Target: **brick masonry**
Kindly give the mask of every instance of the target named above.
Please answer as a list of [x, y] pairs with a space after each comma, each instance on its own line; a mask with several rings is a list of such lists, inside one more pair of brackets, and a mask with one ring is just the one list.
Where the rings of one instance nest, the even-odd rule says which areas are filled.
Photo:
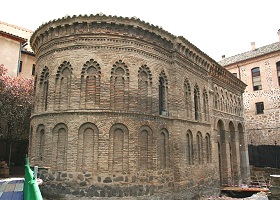
[[134, 18], [128, 18], [94, 15], [96, 16], [73, 16], [52, 21], [39, 27], [31, 37], [31, 45], [36, 54], [37, 63], [35, 87], [35, 105], [31, 120], [30, 151], [31, 164], [41, 167], [39, 173], [45, 184], [41, 190], [54, 194], [95, 197], [117, 197], [128, 196], [135, 197], [148, 196], [152, 197], [163, 196], [180, 199], [196, 197], [200, 195], [217, 193], [220, 184], [237, 184], [248, 179], [248, 158], [246, 134], [244, 130], [243, 108], [241, 98], [245, 85], [192, 44], [182, 37], [177, 37], [159, 28]]

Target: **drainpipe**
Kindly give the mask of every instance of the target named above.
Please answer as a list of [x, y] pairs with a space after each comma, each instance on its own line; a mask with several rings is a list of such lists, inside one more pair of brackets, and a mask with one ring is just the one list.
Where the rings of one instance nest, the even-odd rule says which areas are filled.
[[237, 64], [238, 72], [238, 76], [241, 81], [240, 67], [239, 64]]

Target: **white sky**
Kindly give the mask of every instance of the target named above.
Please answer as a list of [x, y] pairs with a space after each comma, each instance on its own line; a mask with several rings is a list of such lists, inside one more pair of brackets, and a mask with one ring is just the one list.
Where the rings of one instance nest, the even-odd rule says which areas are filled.
[[1, 2], [0, 21], [8, 23], [35, 31], [40, 25], [51, 20], [63, 17], [66, 15], [93, 14], [102, 13], [108, 15], [115, 15], [125, 17], [136, 17], [151, 24], [159, 26], [176, 36], [182, 36], [188, 40], [216, 61], [220, 61], [222, 55], [228, 57], [251, 50], [251, 42], [256, 42], [256, 48], [279, 41], [277, 32], [280, 27], [280, 0], [169, 0], [84, 0], [4, 0]]

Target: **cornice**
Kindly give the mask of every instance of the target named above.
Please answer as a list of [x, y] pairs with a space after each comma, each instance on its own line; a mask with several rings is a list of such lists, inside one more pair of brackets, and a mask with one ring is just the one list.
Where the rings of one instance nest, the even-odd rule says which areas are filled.
[[[210, 75], [216, 83], [221, 83], [218, 85], [222, 85], [225, 87], [228, 85], [229, 86], [237, 88], [243, 93], [244, 92], [247, 85], [227, 70], [219, 65], [212, 65], [210, 69]], [[225, 83], [226, 85], [224, 85]]]
[[[85, 34], [86, 32], [90, 33], [98, 31], [96, 30], [91, 30], [91, 25], [94, 24], [104, 25], [107, 30], [103, 30], [106, 32], [111, 32], [111, 27], [116, 26], [121, 27], [124, 32], [125, 32], [125, 29], [136, 29], [134, 30], [145, 32], [146, 34], [150, 34], [162, 39], [168, 42], [174, 40], [175, 36], [157, 26], [152, 25], [134, 17], [130, 18], [126, 17], [109, 16], [97, 14], [98, 15], [80, 15], [78, 16], [74, 15], [71, 17], [69, 16], [50, 21], [46, 23], [41, 25], [33, 34], [30, 39], [33, 50], [35, 47], [36, 40], [44, 34], [50, 32], [60, 29], [62, 29], [66, 27], [75, 26], [74, 34]], [[138, 36], [141, 37], [141, 35]]]
[[189, 60], [184, 57], [180, 56], [176, 56], [174, 60], [174, 63], [179, 66], [184, 68], [189, 71], [193, 74], [194, 74], [199, 78], [206, 80], [208, 79], [208, 71], [204, 68], [196, 64]]
[[128, 112], [110, 111], [108, 109], [104, 110], [79, 110], [59, 111], [51, 111], [49, 112], [32, 114], [30, 119], [33, 120], [36, 118], [39, 118], [49, 116], [53, 116], [51, 117], [57, 116], [61, 118], [64, 115], [79, 115], [77, 116], [86, 115], [94, 116], [115, 117], [119, 117], [134, 118], [138, 120], [148, 120], [164, 122], [186, 122], [194, 124], [204, 125], [206, 126], [210, 126], [212, 125], [208, 122], [197, 121], [193, 120], [189, 120], [181, 118], [177, 118], [169, 116], [168, 117], [157, 115], [150, 114], [146, 114], [135, 112]]
[[224, 112], [216, 109], [213, 109], [213, 113], [214, 117], [219, 118], [221, 118], [226, 119], [230, 121], [232, 120], [242, 122], [244, 122], [244, 117], [236, 115], [229, 113]]
[[208, 71], [209, 75], [213, 78], [214, 81], [216, 81], [222, 85], [227, 85], [233, 87], [231, 88], [235, 88], [237, 85], [239, 90], [243, 92], [247, 85], [230, 73], [218, 63], [203, 52], [194, 45], [187, 40], [181, 36], [177, 38], [176, 49], [177, 50], [179, 55], [186, 57], [195, 65], [201, 66], [203, 68]]

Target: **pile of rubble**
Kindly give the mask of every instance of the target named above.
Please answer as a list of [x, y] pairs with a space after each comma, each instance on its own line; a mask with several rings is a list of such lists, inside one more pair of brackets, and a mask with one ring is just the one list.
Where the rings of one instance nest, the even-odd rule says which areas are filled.
[[6, 162], [4, 161], [0, 161], [0, 178], [8, 178], [9, 176], [9, 168]]

